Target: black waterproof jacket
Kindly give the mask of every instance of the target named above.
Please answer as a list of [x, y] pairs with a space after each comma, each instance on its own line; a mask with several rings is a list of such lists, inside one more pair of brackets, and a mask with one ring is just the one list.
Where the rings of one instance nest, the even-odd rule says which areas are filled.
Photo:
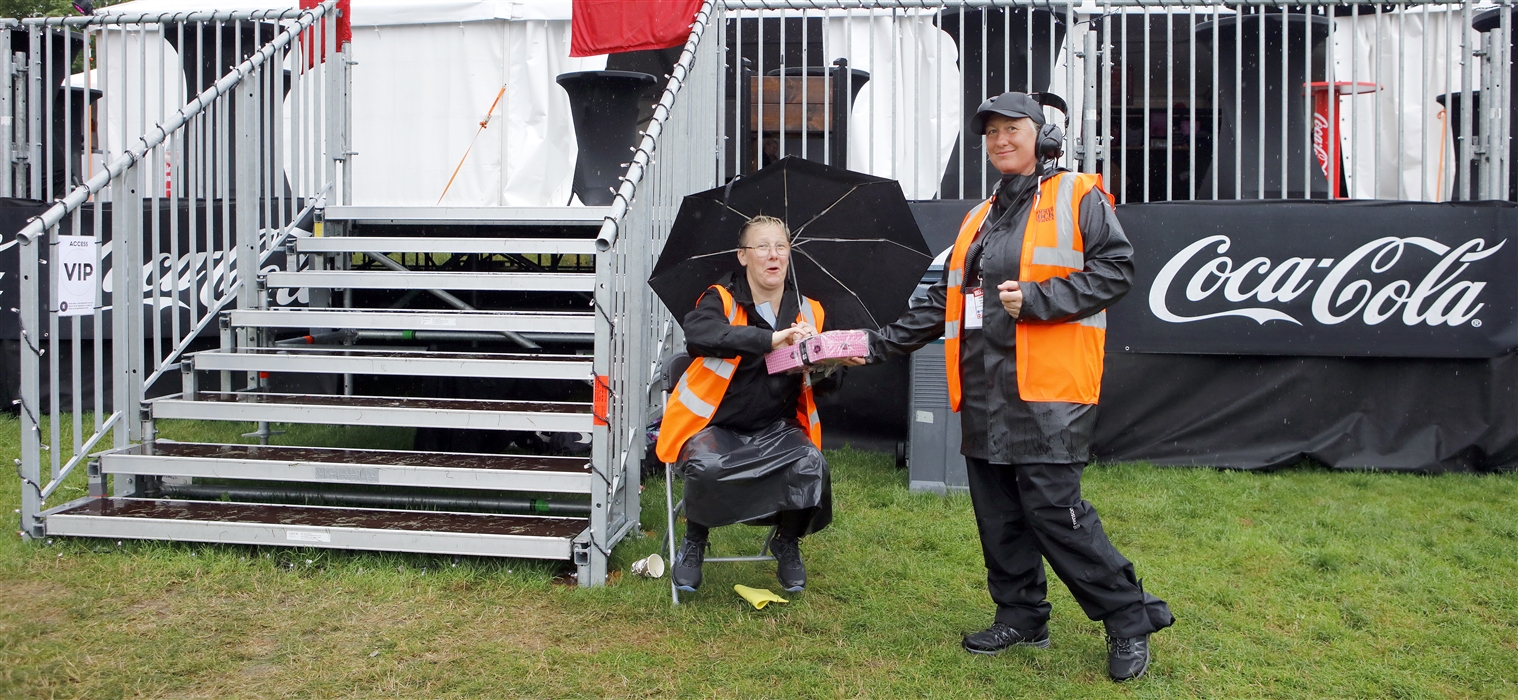
[[[964, 330], [960, 344], [962, 455], [1001, 464], [1082, 463], [1089, 461], [1097, 406], [1062, 402], [1023, 402], [1019, 396], [1016, 376], [1015, 321], [999, 303], [996, 287], [1004, 281], [1018, 279], [1024, 231], [1039, 181], [1055, 175], [1055, 171], [1039, 176], [1004, 176], [992, 212], [988, 215], [967, 264], [966, 286], [970, 285], [978, 269], [985, 291], [984, 328]], [[1024, 320], [1067, 321], [1091, 316], [1120, 300], [1130, 288], [1134, 277], [1133, 250], [1104, 194], [1094, 189], [1080, 201], [1079, 225], [1085, 248], [1084, 270], [1039, 283], [1021, 282], [1024, 298], [1019, 318]], [[942, 278], [899, 319], [872, 334], [871, 361], [877, 361], [888, 355], [912, 352], [943, 336], [948, 265]]]
[[[686, 338], [687, 353], [693, 357], [740, 358], [739, 365], [709, 425], [723, 427], [742, 433], [757, 433], [778, 420], [795, 420], [801, 389], [801, 374], [769, 374], [763, 356], [772, 349], [772, 335], [776, 330], [756, 311], [746, 276], [741, 273], [731, 273], [719, 281], [746, 310], [748, 325], [729, 325], [719, 296], [714, 292], [703, 295], [696, 308], [687, 314], [682, 325]], [[794, 287], [788, 283], [776, 318], [779, 325], [788, 328], [797, 317], [799, 306]], [[837, 388], [841, 381], [841, 371], [826, 379], [814, 379], [814, 393], [826, 393]]]

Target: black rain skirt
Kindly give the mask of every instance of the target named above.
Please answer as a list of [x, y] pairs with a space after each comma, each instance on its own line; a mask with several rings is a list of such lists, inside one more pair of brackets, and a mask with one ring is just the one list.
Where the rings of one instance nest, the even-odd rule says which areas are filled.
[[677, 468], [685, 478], [685, 507], [687, 520], [709, 527], [717, 527], [741, 522], [753, 525], [775, 525], [778, 512], [816, 508], [806, 533], [817, 532], [831, 523], [832, 515], [830, 474], [826, 460], [795, 421], [781, 420], [756, 433], [744, 434], [716, 426], [707, 427], [689, 439], [682, 448]]

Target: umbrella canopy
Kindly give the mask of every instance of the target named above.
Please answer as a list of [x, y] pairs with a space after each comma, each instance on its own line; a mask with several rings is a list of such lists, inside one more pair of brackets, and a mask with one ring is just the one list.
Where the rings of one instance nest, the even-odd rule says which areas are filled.
[[649, 283], [677, 319], [694, 308], [699, 296], [726, 273], [743, 270], [736, 258], [740, 230], [748, 219], [761, 214], [784, 219], [792, 232], [791, 279], [799, 293], [822, 302], [828, 315], [825, 324], [830, 329], [877, 328], [899, 317], [932, 258], [897, 182], [789, 156], [751, 175], [732, 181], [728, 185], [685, 197]]

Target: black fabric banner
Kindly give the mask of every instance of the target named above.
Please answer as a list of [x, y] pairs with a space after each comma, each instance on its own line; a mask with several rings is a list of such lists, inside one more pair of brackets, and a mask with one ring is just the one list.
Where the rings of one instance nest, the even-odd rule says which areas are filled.
[[1336, 469], [1432, 472], [1508, 470], [1518, 469], [1518, 354], [1489, 359], [1355, 358], [1136, 354], [1108, 353], [1093, 452], [1099, 461], [1139, 461], [1162, 465], [1252, 469], [1284, 467], [1309, 459]]
[[1109, 312], [1108, 352], [1257, 355], [1462, 358], [1494, 358], [1518, 349], [1518, 241], [1507, 240], [1518, 233], [1518, 206], [1508, 203], [1432, 203], [1343, 201], [1156, 203], [1118, 207], [1118, 216], [1136, 250], [1137, 280], [1129, 295]]

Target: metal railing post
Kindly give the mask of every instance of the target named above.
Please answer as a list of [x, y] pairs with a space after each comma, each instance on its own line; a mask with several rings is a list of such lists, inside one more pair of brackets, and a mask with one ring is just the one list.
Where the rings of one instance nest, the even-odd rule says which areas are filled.
[[[237, 293], [237, 309], [254, 309], [260, 306], [257, 299], [261, 237], [259, 207], [259, 161], [257, 157], [262, 119], [261, 91], [258, 86], [261, 67], [239, 84], [234, 94], [235, 134], [235, 153], [239, 155], [232, 164], [234, 171], [235, 241], [235, 271], [239, 285]], [[253, 329], [239, 326], [236, 330], [236, 347], [253, 347]], [[248, 372], [245, 385], [252, 390], [258, 383], [257, 372]]]
[[1094, 27], [1084, 33], [1082, 57], [1084, 72], [1084, 86], [1082, 106], [1082, 124], [1080, 144], [1080, 154], [1082, 158], [1081, 172], [1096, 173], [1097, 147], [1098, 140], [1097, 133], [1097, 73], [1098, 62], [1096, 34]]
[[43, 536], [43, 526], [38, 516], [42, 509], [41, 432], [38, 416], [41, 409], [41, 347], [39, 314], [40, 298], [38, 269], [39, 247], [46, 244], [45, 239], [19, 242], [19, 308], [21, 345], [19, 362], [21, 389], [20, 409], [21, 437], [19, 470], [21, 478], [21, 509], [20, 526], [23, 537], [38, 538]]

